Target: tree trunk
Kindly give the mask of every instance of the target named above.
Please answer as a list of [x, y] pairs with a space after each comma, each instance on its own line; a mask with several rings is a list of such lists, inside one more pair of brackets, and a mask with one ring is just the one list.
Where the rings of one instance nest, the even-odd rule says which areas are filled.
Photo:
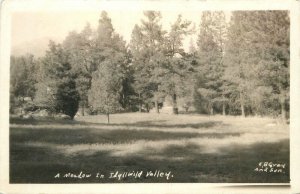
[[156, 99], [155, 101], [155, 107], [156, 113], [159, 113], [158, 101]]
[[242, 117], [245, 117], [244, 104], [245, 103], [241, 103], [241, 113]]
[[81, 115], [84, 116], [84, 111], [85, 103], [83, 102], [82, 104]]
[[213, 115], [214, 113], [214, 109], [212, 105], [210, 108], [210, 115]]
[[173, 103], [172, 102], [173, 106], [173, 114], [178, 114], [177, 100], [177, 97], [175, 93], [174, 93], [172, 97]]
[[125, 96], [123, 92], [122, 98], [123, 108], [126, 109], [127, 107], [125, 102], [126, 102]]
[[241, 109], [241, 113], [242, 117], [245, 117], [244, 102], [244, 98], [242, 93], [240, 93], [240, 99]]
[[281, 115], [282, 119], [286, 119], [286, 114], [285, 103], [285, 99], [282, 95], [280, 98], [281, 110]]
[[185, 112], [188, 113], [189, 107], [185, 107]]
[[141, 98], [141, 94], [139, 92], [139, 112], [142, 112], [142, 105]]
[[110, 122], [109, 113], [107, 113], [107, 121], [109, 125]]
[[222, 115], [225, 116], [226, 114], [226, 107], [225, 102], [223, 102], [222, 107]]

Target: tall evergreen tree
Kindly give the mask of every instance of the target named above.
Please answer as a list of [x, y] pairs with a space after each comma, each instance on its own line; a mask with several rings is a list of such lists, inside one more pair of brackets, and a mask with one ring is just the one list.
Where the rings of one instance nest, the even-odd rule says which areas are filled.
[[88, 95], [88, 100], [90, 104], [95, 111], [107, 114], [109, 119], [109, 114], [113, 113], [121, 109], [127, 108], [128, 98], [130, 90], [130, 86], [128, 82], [130, 81], [130, 73], [128, 65], [129, 61], [128, 56], [127, 49], [125, 45], [125, 41], [117, 34], [114, 31], [111, 21], [106, 12], [102, 12], [98, 28], [95, 39], [95, 44], [93, 50], [93, 55], [94, 61], [96, 65], [97, 70], [93, 73], [92, 77], [92, 81], [91, 88]]
[[223, 59], [226, 30], [225, 14], [222, 12], [214, 12], [206, 11], [208, 12], [203, 12], [201, 20], [200, 28], [200, 32], [198, 38], [198, 53], [199, 73], [198, 78], [202, 80], [201, 82], [198, 82], [197, 91], [207, 103], [207, 109], [209, 110], [210, 114], [214, 114], [214, 110], [218, 104], [222, 104], [223, 109], [223, 113], [225, 113], [225, 94], [223, 86], [224, 86], [224, 80], [222, 79], [224, 70]]
[[137, 98], [139, 108], [139, 112], [143, 112], [142, 111], [143, 104], [148, 108], [151, 102], [147, 101], [152, 97], [152, 95], [150, 91], [147, 87], [145, 87], [147, 83], [147, 79], [145, 75], [142, 75], [143, 65], [145, 59], [143, 55], [143, 35], [141, 29], [138, 25], [135, 25], [132, 32], [131, 37], [130, 45], [129, 45], [131, 56], [132, 54], [132, 63], [134, 74], [133, 76], [134, 82], [133, 86], [135, 91], [136, 92], [138, 97]]
[[225, 79], [232, 83], [235, 89], [234, 89], [237, 94], [235, 101], [239, 103], [240, 107], [241, 115], [245, 117], [245, 108], [248, 103], [249, 95], [250, 92], [249, 89], [252, 82], [251, 75], [252, 77], [253, 73], [249, 64], [249, 60], [251, 60], [251, 56], [250, 54], [252, 49], [250, 44], [251, 38], [246, 35], [252, 31], [251, 24], [252, 21], [248, 18], [249, 13], [245, 12], [233, 12], [232, 15], [228, 32], [228, 41], [226, 45], [226, 53], [225, 58], [226, 66]]
[[84, 115], [85, 109], [88, 105], [88, 98], [87, 93], [91, 86], [92, 73], [95, 71], [95, 65], [92, 58], [92, 30], [89, 24], [87, 24], [84, 29], [80, 33], [72, 32], [67, 36], [63, 43], [63, 47], [68, 55], [68, 60], [72, 67], [72, 70], [75, 76], [76, 84], [80, 97], [81, 114]]
[[18, 57], [14, 56], [11, 57], [10, 74], [11, 79], [10, 80], [10, 90], [11, 94], [15, 97], [21, 97], [19, 98], [29, 97], [33, 98], [35, 93], [35, 88], [34, 86], [36, 82], [36, 78], [34, 75], [37, 70], [36, 64], [36, 60], [35, 60], [33, 55], [25, 55], [27, 56], [22, 56]]
[[29, 97], [32, 99], [34, 98], [36, 90], [35, 85], [37, 81], [36, 79], [37, 67], [37, 60], [33, 58], [35, 57], [32, 55], [27, 54], [29, 55], [22, 56], [16, 57], [18, 56], [11, 56], [10, 71], [10, 111], [13, 112], [17, 108], [26, 108], [23, 106], [26, 106], [26, 102], [24, 101], [25, 97]]
[[91, 89], [89, 93], [89, 101], [94, 111], [106, 114], [108, 123], [110, 122], [109, 115], [118, 111], [123, 110], [119, 101], [121, 96], [120, 95], [122, 88], [122, 78], [123, 74], [119, 70], [116, 61], [105, 60], [96, 72], [94, 72], [93, 77]]
[[142, 21], [141, 27], [136, 25], [133, 31], [131, 44], [131, 50], [133, 57], [133, 67], [135, 70], [135, 76], [134, 76], [136, 92], [138, 93], [140, 101], [149, 106], [149, 102], [154, 101], [155, 105], [156, 112], [159, 112], [158, 102], [159, 103], [161, 96], [158, 90], [159, 82], [157, 82], [157, 70], [164, 56], [164, 38], [166, 32], [162, 30], [162, 27], [160, 23], [161, 17], [161, 13], [153, 11], [147, 11], [143, 13], [145, 17]]
[[191, 75], [190, 69], [192, 64], [189, 63], [189, 61], [185, 60], [186, 54], [183, 48], [183, 41], [186, 36], [191, 34], [193, 31], [191, 24], [191, 22], [186, 20], [182, 20], [182, 16], [178, 14], [177, 20], [172, 24], [171, 29], [166, 38], [166, 58], [164, 62], [162, 59], [161, 65], [157, 68], [158, 73], [157, 80], [161, 83], [159, 86], [159, 90], [166, 95], [171, 96], [172, 100], [173, 109], [173, 113], [178, 114], [177, 100], [178, 96], [183, 97], [186, 92], [188, 85], [186, 81]]
[[67, 55], [63, 50], [60, 44], [56, 44], [51, 40], [49, 44], [49, 49], [46, 53], [46, 55], [43, 59], [39, 77], [38, 79], [36, 96], [35, 97], [35, 101], [38, 106], [45, 108], [54, 113], [63, 113], [70, 116], [73, 119], [77, 111], [80, 98], [78, 93], [76, 89], [76, 85], [75, 81], [74, 76], [71, 70], [71, 66], [68, 61]]
[[257, 39], [250, 44], [253, 45], [254, 50], [252, 50], [257, 57], [253, 57], [255, 66], [251, 68], [255, 70], [255, 71], [253, 76], [259, 89], [252, 92], [251, 100], [255, 113], [262, 114], [270, 114], [270, 110], [273, 110], [273, 114], [277, 111], [276, 106], [280, 107], [279, 111], [283, 119], [287, 117], [286, 112], [288, 110], [289, 98], [289, 48], [289, 34], [290, 30], [289, 15], [287, 11], [266, 11], [264, 12], [252, 12], [249, 16], [251, 19], [253, 28], [252, 35]]
[[235, 90], [239, 95], [239, 102], [242, 115], [245, 115], [245, 107], [247, 107], [249, 113], [260, 114], [270, 114], [269, 111], [276, 112], [276, 103], [281, 107], [281, 114], [284, 118], [287, 110], [286, 105], [288, 101], [289, 81], [289, 17], [287, 12], [283, 11], [253, 11], [241, 12], [237, 11], [232, 14], [231, 23], [228, 34], [228, 40], [226, 48], [226, 75], [227, 80], [233, 83]]

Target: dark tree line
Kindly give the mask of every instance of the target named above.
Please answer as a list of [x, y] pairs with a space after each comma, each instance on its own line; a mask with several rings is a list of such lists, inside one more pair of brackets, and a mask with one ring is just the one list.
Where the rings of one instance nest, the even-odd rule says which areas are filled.
[[[289, 105], [289, 13], [285, 11], [236, 11], [231, 14], [230, 22], [227, 24], [224, 12], [203, 12], [198, 30], [193, 26], [191, 21], [185, 20], [180, 14], [171, 26], [170, 31], [163, 30], [161, 23], [162, 16], [160, 12], [146, 11], [140, 25], [135, 25], [131, 37], [131, 41], [127, 44], [114, 29], [111, 20], [106, 12], [102, 12], [97, 29], [92, 29], [88, 23], [81, 32], [71, 32], [60, 45], [50, 40], [48, 49], [44, 57], [36, 59], [31, 55], [17, 57], [11, 56], [11, 76], [10, 87], [12, 112], [16, 107], [35, 106], [46, 109], [54, 113], [63, 113], [73, 118], [80, 107], [81, 115], [88, 111], [95, 114], [100, 113], [109, 114], [117, 112], [140, 111], [148, 111], [152, 109], [159, 113], [159, 106], [168, 98], [172, 99], [173, 113], [177, 114], [179, 106], [187, 111], [194, 106], [197, 112], [209, 114], [252, 115], [281, 115], [286, 119]], [[191, 38], [190, 48], [188, 52], [183, 49], [183, 41], [190, 35], [195, 34], [199, 35], [195, 44]], [[24, 97], [31, 97], [32, 103], [24, 102]]]

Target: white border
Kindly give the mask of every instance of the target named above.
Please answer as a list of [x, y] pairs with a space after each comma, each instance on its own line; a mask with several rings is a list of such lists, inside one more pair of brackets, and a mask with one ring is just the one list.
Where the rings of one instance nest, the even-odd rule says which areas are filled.
[[[300, 192], [300, 166], [299, 162], [300, 150], [300, 132], [299, 128], [300, 124], [300, 109], [298, 108], [300, 103], [300, 46], [300, 42], [299, 38], [300, 34], [300, 9], [299, 2], [295, 0], [237, 0], [179, 1], [140, 1], [136, 0], [118, 1], [76, 0], [5, 0], [1, 2], [1, 25], [0, 54], [1, 58], [0, 71], [0, 128], [0, 193], [87, 193], [172, 193], [271, 193], [295, 193]], [[288, 187], [277, 187], [278, 184], [218, 184], [194, 183], [176, 184], [172, 183], [162, 184], [152, 184], [146, 183], [134, 184], [130, 183], [124, 184], [9, 184], [8, 174], [9, 172], [8, 158], [9, 138], [8, 133], [9, 105], [9, 67], [10, 45], [10, 25], [11, 13], [15, 11], [38, 11], [45, 10], [49, 11], [80, 10], [104, 10], [102, 9], [113, 10], [160, 10], [178, 10], [182, 11], [211, 10], [290, 10], [291, 22], [291, 81], [291, 122], [290, 126], [291, 148], [291, 189]], [[275, 187], [257, 187], [254, 185], [272, 185]]]

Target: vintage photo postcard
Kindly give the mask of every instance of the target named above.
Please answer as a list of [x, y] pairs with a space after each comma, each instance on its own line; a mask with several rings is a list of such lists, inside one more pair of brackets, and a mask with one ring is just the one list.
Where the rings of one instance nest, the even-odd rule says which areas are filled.
[[299, 117], [299, 62], [300, 28], [299, 2], [293, 0], [287, 1], [77, 1], [28, 1], [6, 0], [1, 5], [1, 138], [1, 162], [0, 193], [186, 193], [188, 187], [191, 193], [295, 193], [300, 191], [296, 183], [299, 179]]

